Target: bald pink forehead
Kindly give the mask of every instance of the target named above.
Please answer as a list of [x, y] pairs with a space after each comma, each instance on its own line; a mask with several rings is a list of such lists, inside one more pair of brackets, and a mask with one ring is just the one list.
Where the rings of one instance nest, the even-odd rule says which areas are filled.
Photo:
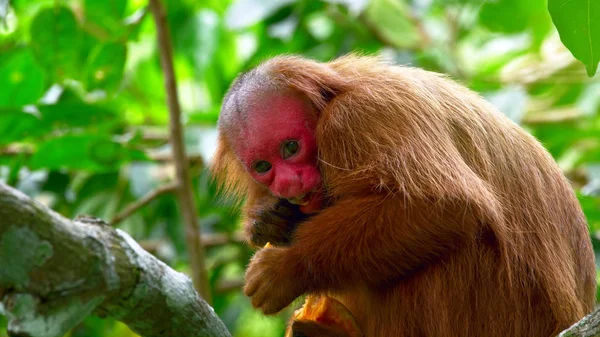
[[247, 125], [250, 129], [255, 129], [268, 128], [269, 125], [278, 122], [288, 122], [292, 120], [307, 122], [316, 122], [316, 117], [310, 104], [307, 100], [292, 94], [288, 95], [281, 95], [269, 94], [261, 97], [255, 100], [248, 106], [249, 110], [247, 116], [248, 116]]
[[247, 107], [247, 118], [241, 129], [240, 138], [237, 143], [236, 150], [244, 163], [248, 164], [255, 160], [268, 156], [270, 150], [282, 142], [289, 139], [299, 139], [309, 134], [313, 136], [317, 121], [317, 116], [309, 101], [293, 94], [284, 95], [268, 94], [255, 98]]

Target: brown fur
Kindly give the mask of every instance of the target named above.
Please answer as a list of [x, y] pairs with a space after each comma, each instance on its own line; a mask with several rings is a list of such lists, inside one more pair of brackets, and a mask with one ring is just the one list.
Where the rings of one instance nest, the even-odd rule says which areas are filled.
[[[596, 286], [593, 254], [584, 216], [570, 186], [551, 157], [538, 142], [477, 95], [441, 75], [413, 68], [387, 65], [372, 57], [347, 56], [325, 64], [286, 55], [268, 61], [247, 75], [248, 79], [267, 79], [269, 89], [294, 90], [308, 97], [320, 115], [316, 133], [321, 170], [332, 204], [298, 226], [290, 247], [271, 249], [278, 258], [258, 254], [249, 267], [248, 283], [271, 282], [270, 296], [258, 295], [249, 289], [254, 304], [269, 312], [305, 292], [327, 292], [346, 304], [368, 336], [453, 336], [520, 337], [553, 336], [592, 310]], [[248, 197], [246, 207], [249, 218], [268, 192], [249, 177], [231, 149], [232, 136], [222, 127], [213, 170], [229, 192]], [[248, 95], [260, 94], [261, 84], [256, 84]]]

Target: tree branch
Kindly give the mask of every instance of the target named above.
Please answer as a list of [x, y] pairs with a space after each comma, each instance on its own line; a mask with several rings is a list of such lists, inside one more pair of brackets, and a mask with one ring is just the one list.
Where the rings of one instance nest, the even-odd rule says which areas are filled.
[[141, 198], [133, 202], [127, 206], [123, 210], [113, 217], [110, 222], [113, 226], [128, 217], [134, 213], [139, 209], [145, 206], [155, 199], [165, 194], [174, 192], [177, 188], [177, 183], [170, 183], [159, 187], [154, 190], [149, 192]]
[[178, 186], [177, 191], [182, 215], [185, 222], [186, 243], [194, 284], [199, 293], [210, 303], [211, 301], [209, 285], [204, 258], [204, 249], [200, 240], [198, 216], [194, 199], [191, 188], [191, 183], [188, 171], [188, 165], [183, 142], [183, 135], [180, 117], [181, 113], [178, 99], [175, 74], [173, 67], [172, 53], [169, 30], [166, 20], [166, 15], [160, 0], [150, 0], [149, 4], [155, 21], [161, 64], [164, 75], [165, 88], [170, 116], [170, 140], [173, 151], [173, 156], [176, 168], [177, 182]]
[[145, 251], [127, 233], [115, 229], [98, 219], [84, 217], [71, 221], [57, 214], [7, 185], [0, 184], [0, 310], [9, 320], [8, 330], [10, 335], [19, 336], [54, 337], [62, 336], [81, 321], [87, 315], [93, 312], [120, 320], [141, 336], [230, 336], [224, 325], [205, 301], [197, 294], [189, 277], [175, 271]]
[[596, 308], [596, 310], [576, 323], [572, 326], [559, 334], [559, 337], [596, 337], [600, 335], [600, 308]]
[[[149, 150], [151, 151], [146, 151], [146, 154], [151, 160], [162, 163], [167, 162], [176, 161], [175, 157], [168, 153], [161, 152], [155, 151]], [[204, 160], [200, 154], [187, 154], [187, 163], [197, 163], [203, 165]]]

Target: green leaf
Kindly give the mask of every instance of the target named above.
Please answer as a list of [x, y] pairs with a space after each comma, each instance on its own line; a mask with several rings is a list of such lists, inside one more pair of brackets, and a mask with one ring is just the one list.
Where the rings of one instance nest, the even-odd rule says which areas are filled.
[[36, 152], [31, 158], [29, 164], [31, 169], [62, 169], [83, 170], [95, 172], [105, 172], [117, 170], [119, 166], [126, 162], [133, 160], [144, 159], [145, 155], [141, 151], [128, 149], [122, 144], [111, 139], [109, 135], [66, 135], [45, 142], [40, 145]]
[[218, 119], [219, 115], [219, 108], [216, 108], [205, 111], [194, 112], [187, 115], [189, 123], [196, 124], [202, 124], [215, 125]]
[[580, 193], [576, 193], [578, 198], [589, 224], [590, 230], [594, 232], [600, 230], [598, 226], [600, 223], [600, 198], [597, 197], [584, 195]]
[[43, 123], [53, 128], [87, 127], [91, 129], [96, 127], [103, 123], [111, 123], [118, 122], [118, 116], [115, 111], [100, 105], [91, 105], [83, 103], [67, 102], [69, 103], [60, 103], [52, 105], [44, 105], [38, 106]]
[[558, 158], [568, 151], [576, 142], [587, 139], [591, 137], [596, 137], [596, 131], [589, 131], [589, 124], [583, 125], [576, 123], [561, 123], [557, 124], [544, 124], [536, 126], [531, 130], [532, 134], [542, 142], [547, 150], [551, 153], [554, 158]]
[[600, 144], [595, 144], [595, 146], [591, 148], [582, 151], [581, 153], [581, 157], [577, 162], [576, 164], [581, 165], [579, 164], [594, 163], [600, 163]]
[[97, 46], [90, 56], [85, 71], [86, 75], [85, 80], [86, 86], [89, 91], [97, 89], [103, 89], [109, 91], [116, 90], [120, 85], [123, 75], [127, 52], [126, 45], [119, 43], [108, 43]]
[[539, 44], [546, 35], [551, 27], [550, 19], [545, 7], [545, 0], [497, 0], [493, 1], [486, 1], [481, 8], [479, 15], [479, 21], [490, 30], [500, 32], [509, 33], [518, 33], [527, 30], [532, 30], [535, 43]]
[[69, 130], [73, 128], [85, 128], [88, 132], [92, 132], [96, 131], [104, 126], [121, 122], [120, 116], [113, 110], [100, 105], [90, 105], [83, 103], [68, 102], [51, 105], [45, 105], [37, 106], [39, 113], [39, 117], [32, 114], [23, 112], [20, 108], [8, 108], [0, 109], [0, 144], [6, 144], [16, 141], [21, 141], [38, 138], [56, 130]]
[[553, 21], [560, 35], [561, 40], [564, 44], [578, 60], [585, 64], [588, 76], [593, 76], [596, 72], [600, 58], [600, 2], [597, 0], [548, 0], [548, 9], [551, 15]]
[[58, 81], [68, 78], [78, 79], [78, 75], [80, 72], [78, 61], [79, 50], [81, 39], [79, 28], [74, 15], [71, 10], [66, 7], [59, 7], [55, 8], [45, 8], [39, 11], [35, 18], [32, 21], [30, 28], [31, 42], [30, 44], [37, 59], [44, 67], [50, 70], [53, 80]]
[[12, 106], [16, 107], [34, 103], [43, 95], [44, 91], [45, 74], [42, 68], [35, 60], [29, 49], [18, 49], [12, 53], [0, 56], [0, 89], [0, 106]]
[[394, 46], [398, 48], [414, 48], [421, 42], [420, 37], [417, 29], [409, 16], [409, 10], [404, 3], [392, 0], [372, 0], [364, 13], [365, 19], [380, 36]]
[[24, 112], [19, 109], [13, 108], [7, 109], [0, 109], [0, 145], [9, 144], [9, 143], [22, 140], [33, 135], [38, 135], [44, 131], [41, 127], [41, 123], [39, 118], [29, 113]]
[[101, 1], [95, 0], [85, 0], [84, 4], [85, 8], [85, 15], [87, 23], [94, 25], [96, 29], [101, 29], [105, 30], [109, 38], [115, 38], [115, 34], [118, 36], [126, 31], [123, 28], [124, 24], [123, 19], [124, 19], [128, 1], [126, 0], [105, 0]]

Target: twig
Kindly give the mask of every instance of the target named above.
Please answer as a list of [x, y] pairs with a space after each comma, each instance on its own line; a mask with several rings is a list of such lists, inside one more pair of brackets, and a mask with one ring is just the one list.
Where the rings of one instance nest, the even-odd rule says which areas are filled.
[[232, 291], [236, 291], [243, 287], [245, 283], [243, 279], [226, 279], [218, 282], [216, 288], [216, 292], [219, 294], [224, 294]]
[[242, 232], [238, 232], [231, 234], [217, 233], [207, 234], [203, 234], [201, 237], [203, 243], [205, 247], [212, 247], [224, 245], [230, 243], [240, 243], [244, 242], [244, 236]]
[[447, 10], [445, 17], [449, 30], [449, 35], [448, 46], [450, 59], [451, 59], [454, 66], [455, 74], [458, 78], [462, 79], [466, 79], [469, 77], [466, 72], [463, 68], [461, 63], [462, 61], [458, 53], [458, 48], [457, 44], [459, 39], [460, 31], [460, 15], [462, 11], [462, 7], [458, 9], [457, 8], [456, 13], [452, 13], [452, 11]]
[[[202, 234], [201, 239], [204, 248], [212, 248], [225, 245], [232, 243], [240, 244], [244, 242], [243, 233], [237, 232], [232, 234], [216, 233]], [[168, 241], [164, 239], [151, 239], [147, 240], [143, 240], [138, 242], [142, 248], [147, 251], [154, 253], [164, 246], [169, 245]]]
[[150, 0], [149, 4], [155, 21], [161, 66], [164, 74], [164, 80], [170, 119], [170, 138], [175, 166], [178, 186], [177, 191], [186, 232], [186, 243], [194, 285], [203, 298], [211, 304], [211, 297], [204, 259], [204, 249], [200, 240], [198, 216], [191, 188], [191, 183], [188, 171], [188, 164], [183, 143], [182, 129], [180, 117], [181, 113], [178, 98], [175, 75], [173, 65], [169, 28], [166, 21], [166, 14], [160, 0]]
[[153, 190], [149, 192], [141, 198], [132, 203], [127, 206], [123, 210], [113, 217], [110, 223], [114, 225], [120, 222], [134, 213], [141, 208], [145, 206], [155, 199], [165, 194], [174, 192], [177, 188], [177, 183], [168, 183]]
[[545, 124], [552, 124], [570, 122], [579, 120], [585, 115], [579, 108], [575, 107], [566, 107], [564, 108], [559, 108], [543, 110], [542, 109], [543, 113], [528, 114], [523, 117], [520, 124], [534, 125]]
[[[176, 160], [175, 156], [168, 153], [153, 151], [147, 151], [146, 153], [149, 158], [153, 161], [160, 162], [167, 162], [174, 161]], [[203, 159], [201, 155], [197, 154], [191, 154], [187, 156], [187, 162], [198, 163], [203, 164]]]

